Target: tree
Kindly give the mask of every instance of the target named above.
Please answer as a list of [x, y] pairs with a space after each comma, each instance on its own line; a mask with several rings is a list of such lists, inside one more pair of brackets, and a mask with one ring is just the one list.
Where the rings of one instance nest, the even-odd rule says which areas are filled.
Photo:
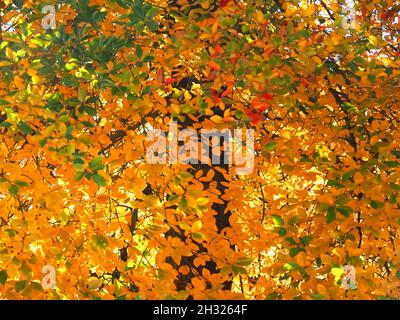
[[[400, 297], [399, 215], [400, 161], [398, 110], [399, 92], [398, 4], [393, 1], [358, 1], [348, 10], [344, 1], [178, 0], [84, 0], [42, 1], [4, 0], [0, 9], [0, 131], [0, 297], [10, 299], [234, 299], [371, 299]], [[221, 149], [213, 150], [220, 162], [202, 163], [198, 152], [185, 162], [148, 163], [145, 155], [161, 134], [149, 140], [153, 132], [167, 133], [173, 121], [178, 132], [201, 133], [202, 129], [215, 129], [231, 133], [229, 139], [218, 137]], [[222, 147], [235, 140], [233, 132], [254, 133], [254, 171], [237, 174], [238, 164], [223, 161], [230, 150]], [[355, 267], [356, 289], [341, 287], [344, 265]], [[42, 270], [55, 269], [55, 288], [41, 286]], [[178, 149], [194, 143], [183, 138], [176, 141]], [[43, 6], [54, 6], [54, 26], [51, 22], [52, 13]], [[169, 143], [178, 136], [164, 135]]]

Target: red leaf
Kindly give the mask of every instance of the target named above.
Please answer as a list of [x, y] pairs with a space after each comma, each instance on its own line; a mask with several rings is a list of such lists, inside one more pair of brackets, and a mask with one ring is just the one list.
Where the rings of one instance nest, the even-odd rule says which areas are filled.
[[214, 102], [219, 103], [221, 100], [217, 91], [218, 90], [212, 89], [211, 90], [212, 96], [214, 100]]
[[221, 0], [220, 3], [220, 7], [224, 7], [228, 5], [228, 3], [232, 0]]
[[264, 103], [258, 108], [260, 112], [262, 112], [266, 110], [269, 106], [269, 104], [268, 103]]
[[259, 121], [264, 119], [265, 117], [261, 113], [252, 111], [253, 110], [245, 110], [245, 114], [251, 119], [251, 123], [253, 124], [257, 124]]
[[165, 80], [165, 84], [171, 84], [177, 81], [176, 80], [175, 78], [166, 78]]
[[223, 97], [227, 96], [232, 93], [232, 92], [231, 88], [227, 88], [226, 90], [222, 92], [221, 97]]
[[211, 61], [207, 64], [211, 67], [210, 68], [216, 71], [218, 71], [220, 68], [220, 66], [216, 63], [213, 61]]
[[214, 48], [217, 53], [223, 53], [224, 51], [218, 43]]
[[271, 100], [269, 101], [273, 100], [273, 95], [268, 93], [265, 93], [259, 96], [262, 100]]
[[158, 70], [157, 73], [156, 78], [158, 83], [160, 84], [164, 84], [164, 69], [162, 68]]

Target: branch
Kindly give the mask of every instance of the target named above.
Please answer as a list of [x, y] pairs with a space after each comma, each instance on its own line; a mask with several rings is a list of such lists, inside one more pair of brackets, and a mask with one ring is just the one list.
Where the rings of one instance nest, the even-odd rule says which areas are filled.
[[325, 3], [325, 2], [321, 0], [322, 1], [320, 1], [322, 5], [328, 14], [331, 20], [334, 21], [335, 21], [335, 17], [334, 16], [331, 12], [328, 7]]

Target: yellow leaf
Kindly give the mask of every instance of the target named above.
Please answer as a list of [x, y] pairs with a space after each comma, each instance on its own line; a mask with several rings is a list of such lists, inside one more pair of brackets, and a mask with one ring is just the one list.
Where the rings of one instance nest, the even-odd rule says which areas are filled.
[[389, 247], [385, 247], [385, 252], [388, 257], [391, 258], [395, 255], [394, 254], [393, 250]]
[[11, 63], [8, 61], [1, 61], [0, 63], [0, 67], [9, 66]]
[[32, 76], [32, 82], [33, 84], [37, 84], [40, 83], [40, 77], [39, 77], [35, 75], [36, 76]]
[[317, 289], [318, 293], [319, 293], [324, 296], [327, 297], [329, 297], [329, 293], [325, 287], [321, 284], [317, 284]]
[[209, 201], [209, 198], [204, 197], [200, 197], [196, 199], [196, 203], [201, 206], [202, 206], [206, 205]]
[[210, 2], [207, 0], [202, 2], [201, 3], [201, 7], [204, 9], [208, 9], [210, 5]]
[[378, 45], [378, 38], [376, 36], [372, 35], [371, 34], [368, 38], [370, 43], [375, 46]]
[[202, 223], [201, 221], [197, 221], [194, 223], [193, 224], [191, 228], [191, 231], [194, 233], [200, 231], [202, 227]]
[[255, 16], [256, 21], [261, 24], [264, 20], [264, 16], [262, 12], [260, 11], [256, 11]]
[[179, 222], [179, 226], [182, 230], [189, 231], [191, 230], [190, 226], [185, 222]]
[[30, 75], [32, 77], [37, 75], [37, 71], [35, 69], [29, 68], [27, 71], [28, 75]]
[[17, 75], [17, 76], [14, 77], [14, 81], [15, 85], [18, 89], [23, 89], [24, 87], [24, 81], [21, 77]]
[[307, 265], [306, 256], [305, 252], [299, 252], [301, 253], [297, 254], [296, 259], [297, 263], [302, 267], [306, 266]]
[[7, 156], [8, 154], [8, 149], [5, 143], [1, 143], [0, 146], [1, 154], [2, 152], [3, 156]]
[[84, 102], [86, 98], [87, 92], [87, 90], [83, 88], [79, 87], [78, 90], [78, 99], [80, 102]]
[[94, 280], [90, 280], [88, 285], [89, 289], [96, 289], [100, 287], [102, 283], [102, 279], [92, 279]]
[[7, 47], [6, 50], [6, 55], [8, 58], [12, 58], [13, 56], [13, 50], [9, 47]]
[[322, 62], [321, 58], [320, 58], [317, 56], [313, 56], [312, 59], [316, 64], [321, 64]]
[[360, 184], [364, 180], [362, 174], [360, 172], [356, 172], [354, 175], [354, 181], [356, 184]]
[[315, 11], [315, 7], [314, 4], [312, 4], [308, 6], [304, 11], [304, 15], [308, 17], [308, 16], [312, 16], [313, 15]]
[[222, 123], [224, 122], [222, 117], [217, 115], [212, 115], [214, 116], [211, 116], [210, 120], [213, 121], [213, 122], [219, 124], [217, 123]]
[[325, 254], [321, 254], [321, 259], [324, 264], [329, 265], [331, 264], [331, 259], [329, 255]]
[[215, 34], [217, 32], [218, 28], [218, 24], [219, 23], [215, 22], [212, 27], [212, 33]]

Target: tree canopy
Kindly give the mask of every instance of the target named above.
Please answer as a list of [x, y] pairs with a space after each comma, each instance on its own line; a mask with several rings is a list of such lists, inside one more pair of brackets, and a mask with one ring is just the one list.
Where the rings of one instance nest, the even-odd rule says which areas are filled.
[[[373, 299], [400, 298], [400, 205], [399, 85], [400, 81], [399, 2], [391, 0], [303, 0], [47, 0], [2, 0], [0, 10], [0, 298], [11, 299]], [[147, 136], [156, 130], [167, 133], [173, 120], [179, 130], [223, 129], [254, 133], [254, 165], [250, 172], [237, 172], [239, 165], [226, 163], [175, 162], [149, 163], [145, 156], [152, 143]], [[355, 267], [357, 288], [347, 289], [341, 286], [344, 264]], [[45, 289], [41, 284], [43, 266], [53, 266], [56, 272], [56, 287]], [[46, 7], [53, 6], [55, 17]]]

